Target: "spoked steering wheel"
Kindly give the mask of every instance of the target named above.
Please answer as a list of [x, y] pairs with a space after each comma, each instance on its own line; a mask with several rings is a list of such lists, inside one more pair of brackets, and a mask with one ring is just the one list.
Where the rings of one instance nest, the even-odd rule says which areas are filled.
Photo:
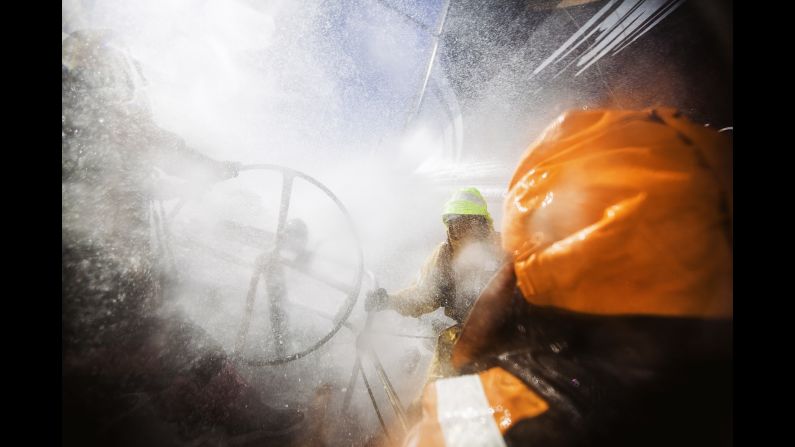
[[[283, 166], [267, 164], [241, 166], [240, 171], [274, 171], [280, 173], [282, 178], [281, 193], [276, 231], [271, 243], [263, 244], [254, 263], [246, 297], [244, 314], [238, 330], [232, 356], [238, 361], [253, 366], [279, 365], [301, 358], [315, 351], [331, 339], [347, 321], [359, 295], [363, 276], [363, 257], [361, 245], [356, 234], [350, 215], [342, 203], [326, 186], [307, 174]], [[349, 265], [354, 276], [345, 282], [313, 270], [312, 263], [298, 256], [293, 259], [283, 253], [291, 249], [291, 222], [287, 220], [295, 182], [302, 181], [318, 189], [333, 202], [342, 214], [353, 238], [356, 260]], [[311, 278], [328, 288], [341, 292], [345, 295], [345, 300], [331, 315], [288, 299], [287, 286], [285, 280], [285, 269], [289, 269]], [[247, 358], [242, 354], [249, 338], [258, 287], [263, 281], [268, 306], [275, 353], [267, 353], [265, 357]], [[286, 337], [288, 326], [286, 308], [294, 308], [306, 312], [313, 312], [332, 322], [332, 328], [320, 337], [310, 338], [311, 345], [304, 349], [290, 350]], [[188, 200], [183, 198], [170, 212], [168, 218], [173, 218]], [[239, 265], [251, 265], [242, 259]], [[254, 229], [263, 235], [269, 232]], [[301, 221], [304, 233], [307, 227]], [[220, 255], [228, 261], [229, 255]], [[253, 231], [250, 227], [242, 231]]]
[[[316, 350], [331, 339], [347, 320], [359, 296], [363, 274], [363, 258], [361, 246], [356, 235], [350, 215], [342, 203], [326, 186], [307, 174], [282, 166], [266, 164], [242, 166], [241, 171], [261, 170], [281, 172], [282, 178], [281, 196], [274, 245], [262, 252], [256, 261], [249, 285], [244, 315], [238, 333], [234, 353], [240, 359], [248, 337], [257, 290], [259, 282], [264, 279], [276, 354], [263, 359], [243, 359], [244, 362], [252, 366], [262, 366], [283, 364], [303, 357]], [[354, 238], [357, 259], [354, 266], [355, 272], [352, 283], [341, 282], [312, 271], [311, 267], [282, 256], [281, 251], [285, 245], [287, 233], [287, 219], [294, 183], [300, 179], [319, 189], [337, 206], [344, 216]], [[283, 271], [285, 267], [292, 269], [315, 279], [329, 287], [345, 293], [347, 297], [334, 315], [332, 328], [309, 347], [295, 352], [288, 352], [284, 338], [286, 331], [285, 307], [296, 305], [287, 300]], [[305, 311], [307, 306], [299, 306]]]

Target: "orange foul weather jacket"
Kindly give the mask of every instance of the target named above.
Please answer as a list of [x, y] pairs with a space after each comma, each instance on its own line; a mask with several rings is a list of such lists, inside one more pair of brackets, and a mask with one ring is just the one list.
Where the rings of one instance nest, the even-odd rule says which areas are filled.
[[476, 301], [452, 355], [460, 376], [437, 381], [425, 387], [422, 419], [404, 440], [407, 446], [512, 445], [729, 445], [731, 441], [732, 197], [731, 141], [723, 134], [693, 123], [671, 108], [639, 111], [594, 110], [568, 112], [556, 120], [524, 154], [512, 178], [504, 204], [503, 248], [514, 256], [512, 262], [505, 264]]

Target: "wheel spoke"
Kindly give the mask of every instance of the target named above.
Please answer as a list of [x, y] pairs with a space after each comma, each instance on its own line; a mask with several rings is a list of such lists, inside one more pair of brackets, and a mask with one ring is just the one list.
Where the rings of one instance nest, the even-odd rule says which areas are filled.
[[283, 179], [280, 203], [278, 220], [276, 232], [275, 249], [277, 254], [284, 241], [284, 231], [292, 193], [294, 176], [291, 172], [287, 171], [283, 173]]
[[307, 266], [289, 259], [281, 258], [281, 262], [292, 269], [312, 278], [335, 289], [348, 295], [354, 292], [354, 287], [323, 275], [317, 272], [310, 270]]
[[344, 397], [342, 409], [343, 409], [343, 413], [347, 413], [348, 407], [349, 407], [357, 379], [361, 369], [361, 359], [359, 353], [357, 352], [355, 363], [352, 372], [348, 385], [346, 389], [346, 393]]
[[287, 356], [287, 334], [288, 326], [287, 315], [284, 308], [284, 304], [286, 300], [286, 287], [283, 267], [278, 262], [278, 256], [275, 252], [270, 254], [268, 262], [264, 269], [266, 294], [268, 298], [271, 329], [273, 336], [274, 345], [277, 357], [282, 358]]
[[236, 354], [241, 354], [245, 343], [248, 332], [253, 311], [257, 288], [257, 287], [262, 270], [259, 262], [258, 261], [251, 278], [246, 300], [246, 306], [243, 319], [236, 341], [234, 352]]
[[247, 246], [259, 249], [272, 245], [275, 239], [275, 233], [252, 226], [246, 225], [228, 220], [223, 220], [217, 225], [216, 229], [222, 236]]
[[[337, 317], [334, 316], [328, 313], [312, 307], [290, 300], [286, 300], [286, 306], [293, 307], [311, 312], [323, 318], [327, 319], [331, 321], [335, 324], [337, 323]], [[343, 326], [355, 332], [357, 329], [354, 325], [346, 321], [342, 323]]]

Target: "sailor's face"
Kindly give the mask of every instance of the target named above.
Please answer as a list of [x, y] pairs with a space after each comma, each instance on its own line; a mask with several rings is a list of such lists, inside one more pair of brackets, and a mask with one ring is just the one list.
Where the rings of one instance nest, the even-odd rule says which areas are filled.
[[448, 220], [447, 225], [447, 231], [449, 240], [452, 245], [454, 250], [462, 245], [471, 241], [482, 239], [488, 235], [489, 229], [487, 220], [481, 216], [474, 216], [464, 215], [454, 217]]

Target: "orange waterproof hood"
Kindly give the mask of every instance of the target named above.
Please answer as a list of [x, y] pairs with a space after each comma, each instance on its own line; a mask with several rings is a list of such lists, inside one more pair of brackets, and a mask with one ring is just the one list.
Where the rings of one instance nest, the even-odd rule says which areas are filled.
[[602, 315], [634, 314], [691, 317], [727, 318], [732, 316], [732, 149], [728, 136], [690, 122], [673, 109], [651, 109], [642, 111], [581, 110], [564, 113], [526, 151], [510, 183], [504, 205], [503, 247], [513, 255], [518, 285], [528, 303]]

